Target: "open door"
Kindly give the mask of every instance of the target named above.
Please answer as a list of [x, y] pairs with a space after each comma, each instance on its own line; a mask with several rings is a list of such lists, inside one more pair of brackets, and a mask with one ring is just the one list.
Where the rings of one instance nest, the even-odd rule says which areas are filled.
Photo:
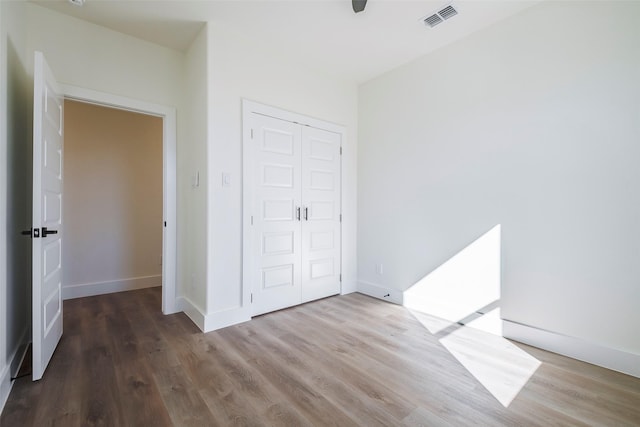
[[63, 121], [63, 98], [54, 77], [41, 52], [36, 52], [34, 68], [33, 176], [33, 252], [32, 307], [33, 373], [32, 377], [34, 381], [41, 379], [63, 332], [62, 281], [62, 207]]

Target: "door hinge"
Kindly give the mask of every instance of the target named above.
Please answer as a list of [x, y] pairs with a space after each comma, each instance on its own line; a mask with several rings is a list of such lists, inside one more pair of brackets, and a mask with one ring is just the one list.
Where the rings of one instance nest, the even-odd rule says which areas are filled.
[[250, 296], [250, 303], [253, 303], [253, 293], [251, 293]]
[[339, 217], [339, 221], [342, 222], [342, 214], [340, 214]]
[[254, 218], [252, 214], [250, 217], [250, 224], [253, 225], [254, 223]]
[[339, 277], [339, 281], [342, 282], [342, 274], [340, 274]]
[[250, 138], [253, 139], [254, 137], [254, 129], [251, 129], [250, 132]]
[[343, 153], [342, 146], [340, 146], [340, 155], [344, 154]]
[[167, 223], [168, 222], [164, 221], [164, 227], [167, 227]]

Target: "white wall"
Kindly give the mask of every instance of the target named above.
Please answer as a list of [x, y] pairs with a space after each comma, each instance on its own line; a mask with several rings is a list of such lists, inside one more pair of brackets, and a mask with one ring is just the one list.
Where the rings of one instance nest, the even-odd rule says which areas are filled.
[[29, 49], [42, 51], [59, 82], [135, 99], [168, 106], [178, 106], [182, 87], [182, 70], [183, 54], [179, 52], [52, 11], [36, 5], [28, 4], [28, 21]]
[[[205, 25], [186, 53], [184, 67], [184, 86], [183, 113], [178, 115], [182, 125], [179, 130], [180, 139], [188, 142], [189, 150], [182, 150], [178, 157], [178, 163], [184, 179], [179, 185], [179, 222], [181, 226], [179, 230], [181, 245], [184, 250], [179, 251], [178, 294], [184, 297], [187, 306], [182, 307], [199, 326], [203, 327], [203, 319], [206, 312], [206, 248], [207, 146], [207, 54], [207, 30]], [[192, 181], [199, 173], [199, 182], [196, 187]]]
[[63, 290], [66, 298], [84, 296], [111, 289], [115, 291], [162, 285], [163, 157], [163, 120], [158, 117], [74, 101], [66, 100], [65, 104], [64, 177], [64, 199]]
[[[189, 120], [183, 109], [191, 103], [185, 95], [185, 54], [49, 10], [33, 4], [28, 4], [28, 35], [29, 60], [33, 63], [32, 52], [39, 49], [43, 52], [57, 79], [62, 83], [143, 101], [177, 108], [177, 120], [178, 134], [177, 149], [178, 249], [178, 293], [185, 290], [183, 280], [190, 275], [191, 265], [187, 266], [188, 256], [198, 256], [198, 233], [202, 234], [205, 227], [204, 214], [196, 218], [191, 212], [198, 208], [185, 193], [190, 191], [190, 175], [198, 161], [197, 140], [190, 138], [190, 133], [184, 130]], [[203, 295], [200, 304], [205, 305]], [[192, 90], [191, 83], [187, 89]]]
[[[502, 224], [502, 318], [627, 354], [640, 356], [640, 262], [640, 169], [636, 163], [640, 155], [640, 24], [640, 2], [546, 2], [361, 86], [359, 100], [359, 202], [358, 263], [360, 280], [389, 289], [405, 290], [497, 224]], [[376, 274], [375, 263], [384, 263], [384, 275]]]
[[[226, 314], [242, 307], [242, 131], [241, 102], [243, 98], [346, 126], [347, 137], [343, 159], [345, 173], [343, 179], [346, 189], [343, 199], [345, 242], [343, 248], [351, 262], [343, 266], [343, 282], [347, 288], [355, 289], [355, 216], [357, 116], [357, 89], [354, 83], [337, 81], [316, 71], [303, 68], [292, 58], [273, 46], [265, 46], [258, 40], [248, 39], [215, 23], [209, 23], [209, 129], [208, 160], [209, 164], [208, 235], [208, 314], [223, 313], [219, 323], [214, 320], [213, 325], [223, 325]], [[231, 174], [231, 187], [222, 187], [222, 172]]]
[[26, 236], [20, 235], [20, 230], [30, 229], [31, 217], [31, 149], [32, 85], [26, 67], [25, 6], [20, 2], [0, 2], [0, 223], [2, 228], [0, 232], [0, 412], [6, 400], [11, 386], [10, 378], [16, 374], [26, 343], [30, 336], [30, 296], [31, 240]]

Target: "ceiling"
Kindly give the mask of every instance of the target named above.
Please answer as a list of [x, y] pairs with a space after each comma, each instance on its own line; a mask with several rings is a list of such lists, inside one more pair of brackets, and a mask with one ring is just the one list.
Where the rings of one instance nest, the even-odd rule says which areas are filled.
[[[349, 0], [260, 0], [256, 1], [238, 0], [89, 0], [81, 7], [71, 5], [65, 0], [30, 0], [38, 5], [124, 33], [178, 50], [186, 50], [204, 23], [210, 21], [256, 40], [290, 56], [306, 66], [341, 79], [361, 83], [528, 8], [539, 1], [511, 0], [486, 1], [482, 0], [441, 1], [427, 0], [369, 0], [364, 13], [354, 14]], [[459, 14], [432, 29], [425, 26], [420, 19], [451, 3], [458, 9]]]

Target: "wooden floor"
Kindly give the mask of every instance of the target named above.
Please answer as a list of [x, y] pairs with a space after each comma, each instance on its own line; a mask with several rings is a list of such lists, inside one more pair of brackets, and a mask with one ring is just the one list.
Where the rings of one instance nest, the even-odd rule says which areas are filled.
[[[272, 425], [295, 426], [328, 425], [348, 426], [439, 425], [527, 426], [576, 425], [640, 425], [640, 380], [523, 345], [517, 347], [542, 363], [506, 408], [471, 374], [442, 342], [444, 331], [432, 335], [408, 310], [357, 294], [331, 298], [255, 318], [250, 322], [203, 335], [184, 314], [163, 316], [160, 311], [161, 291], [157, 288], [65, 301], [64, 336], [42, 380], [33, 384], [29, 377], [17, 379], [0, 419], [0, 426], [155, 426]], [[494, 370], [518, 371], [518, 360], [501, 357], [497, 347], [487, 359]], [[462, 340], [471, 354], [491, 339]]]

